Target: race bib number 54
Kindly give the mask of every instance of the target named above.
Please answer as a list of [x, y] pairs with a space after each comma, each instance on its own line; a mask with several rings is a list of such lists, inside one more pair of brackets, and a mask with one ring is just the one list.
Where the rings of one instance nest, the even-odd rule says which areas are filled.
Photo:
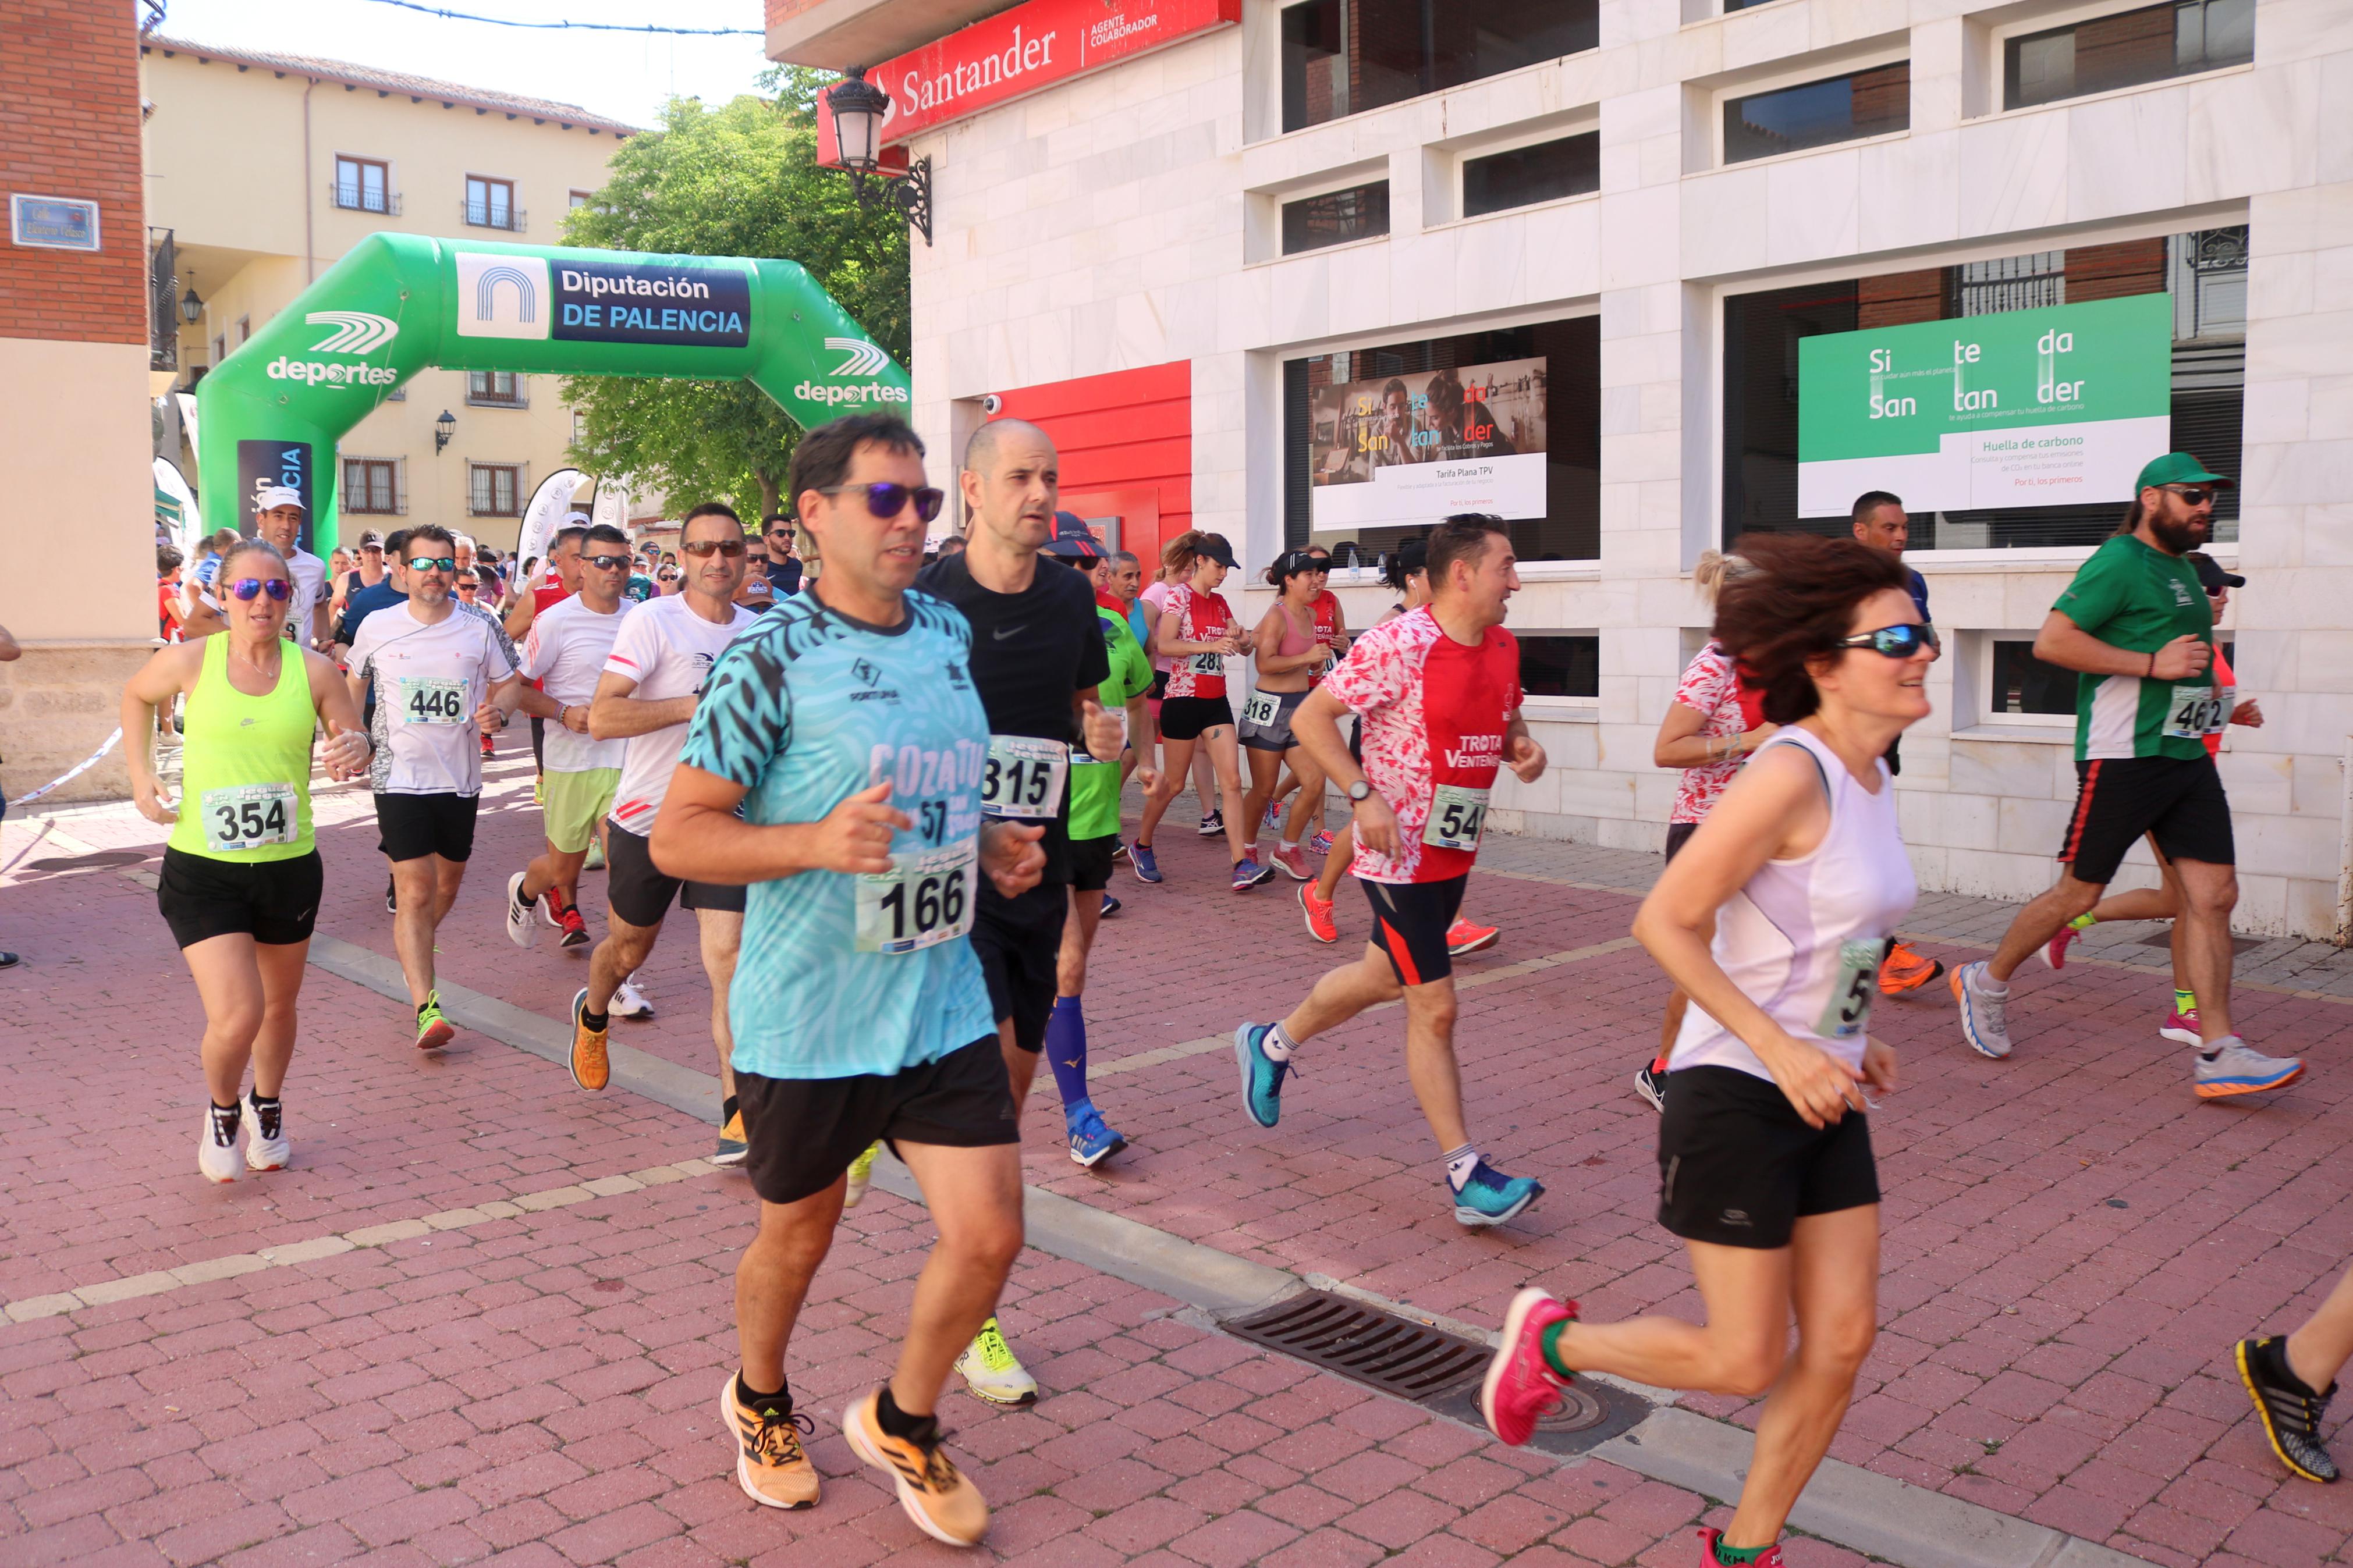
[[299, 812], [293, 785], [273, 783], [216, 789], [205, 792], [200, 804], [207, 847], [216, 853], [234, 853], [276, 844], [291, 844], [296, 841]]
[[1460, 850], [1475, 850], [1480, 840], [1490, 796], [1489, 790], [1450, 784], [1437, 784], [1423, 836], [1425, 845]]
[[899, 856], [891, 872], [859, 876], [856, 879], [855, 948], [860, 952], [903, 955], [970, 933], [975, 907], [973, 879], [976, 873], [977, 838], [969, 839], [928, 854]]

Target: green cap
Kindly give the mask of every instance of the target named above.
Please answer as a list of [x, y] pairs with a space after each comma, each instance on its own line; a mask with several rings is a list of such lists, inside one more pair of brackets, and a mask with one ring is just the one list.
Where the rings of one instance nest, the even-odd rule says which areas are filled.
[[2210, 472], [2194, 456], [2175, 451], [2151, 460], [2140, 471], [2135, 485], [2136, 494], [2141, 489], [2172, 484], [2211, 484], [2226, 487], [2234, 486], [2235, 480]]

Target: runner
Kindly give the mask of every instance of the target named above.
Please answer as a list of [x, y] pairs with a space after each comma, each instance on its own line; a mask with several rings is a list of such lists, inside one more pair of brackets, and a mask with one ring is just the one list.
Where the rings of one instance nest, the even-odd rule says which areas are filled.
[[[1165, 543], [1155, 582], [1137, 592], [1136, 615], [1145, 626], [1142, 641], [1156, 672], [1150, 701], [1156, 728], [1160, 723], [1166, 687], [1181, 661], [1160, 651], [1160, 623], [1169, 595], [1188, 577], [1194, 554], [1204, 533], [1187, 530]], [[1214, 804], [1219, 787], [1207, 747], [1196, 749], [1189, 775], [1198, 806], [1198, 833], [1202, 837], [1216, 837], [1224, 832], [1222, 809]]]
[[[1755, 749], [1778, 728], [1761, 719], [1761, 692], [1741, 681], [1724, 647], [1712, 637], [1685, 669], [1654, 742], [1654, 764], [1682, 770], [1665, 837], [1665, 862], [1671, 864]], [[1657, 1110], [1664, 1111], [1664, 1082], [1670, 1053], [1682, 1026], [1689, 996], [1676, 986], [1666, 1005], [1658, 1051], [1635, 1077], [1636, 1091]], [[1712, 605], [1728, 571], [1738, 563], [1715, 551], [1707, 551], [1693, 569], [1694, 589]], [[1712, 920], [1704, 935], [1713, 936]]]
[[[1338, 882], [1353, 863], [1355, 842], [1353, 823], [1345, 825], [1329, 848], [1313, 888], [1303, 884], [1298, 894], [1310, 935], [1327, 945], [1339, 941], [1335, 906]], [[1427, 541], [1409, 540], [1382, 560], [1383, 580], [1402, 596], [1375, 625], [1383, 625], [1430, 603], [1426, 564]], [[1493, 946], [1500, 939], [1500, 931], [1458, 916], [1445, 933], [1450, 958], [1462, 958]], [[1362, 763], [1360, 719], [1352, 724], [1349, 754]]]
[[[2066, 948], [2084, 931], [2102, 921], [2163, 920], [2174, 921], [2172, 940], [2175, 984], [2171, 1008], [2158, 1032], [2163, 1038], [2185, 1045], [2200, 1044], [2200, 1020], [2195, 993], [2181, 984], [2187, 973], [2180, 951], [2184, 932], [2177, 918], [2184, 901], [2179, 875], [2151, 835], [2148, 841], [2162, 880], [2158, 889], [2140, 889], [2105, 897], [2094, 909], [2066, 923], [2042, 950], [2044, 960], [2054, 970], [2064, 968]], [[2264, 719], [2257, 700], [2236, 698], [2235, 678], [2221, 644], [2214, 646], [2213, 679], [2218, 695], [2218, 709], [2228, 709], [2230, 724], [2261, 728]], [[2244, 576], [2227, 573], [2202, 550], [2187, 556], [2206, 592], [2217, 626], [2227, 608], [2231, 588], [2244, 584]], [[2219, 755], [2223, 735], [2210, 731], [2203, 742], [2210, 756]]]
[[[586, 513], [570, 512], [549, 542], [549, 558], [543, 568], [525, 561], [509, 602], [502, 610], [503, 623], [512, 639], [526, 639], [537, 616], [578, 592], [582, 576], [581, 552], [592, 521]], [[534, 798], [543, 805], [545, 720], [539, 712], [528, 708], [535, 770]], [[526, 685], [536, 690], [541, 683], [527, 679]]]
[[457, 896], [471, 850], [481, 786], [480, 740], [505, 727], [509, 714], [492, 700], [512, 686], [517, 670], [516, 650], [494, 617], [453, 599], [454, 542], [448, 531], [427, 523], [408, 530], [404, 549], [407, 600], [367, 617], [357, 632], [348, 658], [350, 694], [356, 706], [375, 688], [375, 697], [367, 719], [374, 752], [370, 767], [382, 853], [390, 863], [395, 892], [395, 944], [416, 1012], [415, 1045], [421, 1050], [444, 1047], [455, 1033], [441, 1009], [435, 983], [435, 934]]
[[[577, 879], [617, 787], [625, 742], [596, 739], [589, 734], [589, 707], [624, 619], [636, 606], [620, 595], [628, 567], [626, 535], [609, 524], [590, 527], [579, 554], [579, 592], [535, 613], [522, 653], [522, 673], [544, 687], [517, 686], [501, 696], [501, 707], [522, 710], [556, 721], [546, 732], [542, 784], [546, 852], [509, 879], [506, 931], [515, 945], [529, 949], [536, 939], [533, 912], [542, 894], [551, 895], [546, 913], [565, 949], [585, 946], [591, 942], [576, 904]], [[641, 1004], [632, 995], [628, 1010], [634, 1014]]]
[[[296, 1005], [324, 879], [312, 833], [310, 785], [313, 733], [322, 724], [327, 739], [320, 758], [331, 780], [356, 779], [366, 767], [370, 746], [348, 692], [326, 657], [285, 641], [285, 620], [295, 594], [284, 558], [260, 540], [240, 540], [225, 552], [215, 582], [216, 602], [227, 607], [225, 633], [159, 648], [126, 686], [120, 720], [134, 802], [143, 816], [172, 828], [161, 868], [158, 904], [195, 981], [206, 1019], [201, 1052], [208, 1095], [197, 1147], [198, 1170], [216, 1184], [236, 1178], [239, 1131], [246, 1137], [245, 1163], [254, 1173], [284, 1169], [290, 1156], [280, 1099], [296, 1037]], [[182, 797], [167, 797], [155, 773], [152, 742], [157, 709], [185, 696]], [[248, 1060], [254, 1069], [250, 1096], [239, 1098]]]
[[2060, 855], [2063, 869], [2057, 883], [2014, 916], [1994, 957], [1960, 965], [1951, 978], [1965, 1040], [1984, 1057], [2007, 1058], [2012, 1049], [2006, 1015], [2011, 976], [2070, 921], [2095, 907], [2130, 845], [2147, 833], [2173, 867], [2184, 892], [2175, 941], [2177, 985], [2194, 994], [2198, 1023], [2191, 1081], [2199, 1098], [2221, 1098], [2283, 1088], [2303, 1074], [2300, 1059], [2268, 1057], [2248, 1046], [2232, 1026], [2230, 919], [2237, 897], [2232, 830], [2227, 798], [2205, 739], [2228, 724], [2233, 706], [2213, 685], [2211, 603], [2184, 556], [2210, 535], [2214, 486], [2230, 484], [2186, 453], [2152, 459], [2138, 475], [2136, 500], [2115, 535], [2099, 548], [2056, 602], [2035, 642], [2036, 658], [2080, 672], [2075, 756], [2080, 793]]
[[2284, 1337], [2267, 1336], [2242, 1342], [2234, 1348], [2234, 1363], [2274, 1453], [2296, 1476], [2316, 1482], [2334, 1482], [2339, 1472], [2322, 1440], [2321, 1423], [2337, 1388], [2337, 1374], [2353, 1353], [2353, 1269], [2340, 1278], [2323, 1305], [2300, 1327]]
[[[1092, 1104], [1087, 1078], [1087, 1044], [1083, 1000], [1089, 954], [1101, 920], [1120, 906], [1107, 892], [1119, 840], [1121, 792], [1129, 758], [1152, 754], [1153, 727], [1147, 699], [1153, 671], [1126, 619], [1124, 603], [1097, 591], [1095, 609], [1110, 668], [1097, 690], [1107, 710], [1124, 712], [1129, 742], [1118, 766], [1098, 761], [1083, 748], [1072, 748], [1070, 780], [1071, 876], [1069, 915], [1063, 927], [1057, 963], [1056, 996], [1044, 1036], [1044, 1050], [1065, 1110], [1070, 1158], [1082, 1168], [1094, 1168], [1128, 1146]], [[1101, 553], [1091, 538], [1082, 535], [1054, 540], [1050, 552], [1082, 573], [1097, 563], [1087, 556]], [[1147, 789], [1158, 777], [1148, 763], [1136, 768]]]
[[1850, 541], [1778, 533], [1741, 542], [1751, 567], [1723, 585], [1716, 637], [1764, 689], [1764, 716], [1785, 727], [1758, 749], [1644, 900], [1633, 932], [1693, 1001], [1673, 1051], [1660, 1131], [1661, 1225], [1684, 1241], [1706, 1315], [1702, 1326], [1662, 1314], [1607, 1325], [1579, 1321], [1576, 1307], [1531, 1286], [1513, 1298], [1481, 1394], [1486, 1423], [1506, 1444], [1522, 1445], [1577, 1373], [1599, 1373], [1659, 1386], [1767, 1398], [1736, 1510], [1725, 1531], [1703, 1530], [1704, 1564], [1779, 1564], [1776, 1538], [1835, 1436], [1875, 1333], [1880, 1194], [1866, 1117], [1866, 1089], [1894, 1090], [1895, 1053], [1864, 1035], [1885, 936], [1910, 910], [1917, 890], [1883, 758], [1889, 742], [1930, 710], [1923, 682], [1938, 650], [1891, 556]]
[[[1894, 555], [1900, 561], [1908, 543], [1908, 515], [1899, 497], [1883, 490], [1871, 490], [1857, 498], [1851, 510], [1851, 531], [1856, 540]], [[1878, 978], [1878, 988], [1884, 994], [1899, 994], [1921, 989], [1945, 973], [1944, 964], [1892, 937]], [[1934, 624], [1928, 607], [1928, 590], [1923, 574], [1907, 565], [1903, 567], [1907, 587], [1922, 624]], [[1892, 776], [1901, 775], [1900, 753], [1893, 744], [1886, 758]]]
[[[1486, 1163], [1466, 1131], [1453, 1037], [1457, 1004], [1446, 933], [1457, 916], [1499, 764], [1527, 784], [1542, 776], [1547, 760], [1522, 718], [1518, 643], [1502, 626], [1508, 596], [1520, 586], [1504, 522], [1481, 514], [1456, 514], [1432, 532], [1427, 546], [1428, 573], [1436, 588], [1430, 605], [1370, 629], [1292, 717], [1300, 743], [1353, 802], [1357, 830], [1353, 866], [1372, 906], [1376, 930], [1361, 961], [1326, 973], [1293, 1014], [1273, 1026], [1244, 1022], [1233, 1036], [1246, 1110], [1261, 1128], [1277, 1125], [1282, 1086], [1298, 1047], [1372, 1006], [1404, 996], [1408, 1075], [1441, 1152], [1449, 1202], [1459, 1223], [1492, 1226], [1515, 1218], [1544, 1189], [1535, 1179], [1507, 1177]], [[1348, 710], [1364, 719], [1362, 768], [1341, 738], [1336, 719]]]
[[384, 535], [371, 529], [363, 533], [358, 545], [355, 568], [337, 578], [331, 602], [331, 622], [339, 625], [353, 595], [385, 579], [387, 573], [386, 546]]
[[607, 936], [591, 952], [588, 983], [573, 998], [572, 1075], [581, 1089], [603, 1090], [609, 1080], [607, 1037], [615, 995], [650, 955], [673, 900], [696, 915], [703, 968], [712, 988], [712, 1027], [720, 1059], [723, 1092], [722, 1126], [714, 1164], [739, 1164], [747, 1152], [732, 1065], [726, 1003], [740, 948], [745, 901], [744, 886], [686, 882], [661, 873], [652, 862], [648, 843], [706, 680], [727, 643], [755, 618], [731, 602], [745, 564], [744, 529], [731, 507], [706, 501], [686, 513], [679, 539], [691, 568], [685, 590], [642, 606], [624, 621], [603, 668], [590, 709], [590, 733], [599, 742], [625, 740], [625, 758], [606, 834], [610, 859]]
[[1169, 676], [1157, 721], [1166, 757], [1157, 785], [1145, 795], [1137, 836], [1129, 854], [1137, 879], [1151, 884], [1163, 880], [1150, 843], [1156, 826], [1190, 771], [1197, 745], [1208, 752], [1218, 780], [1222, 809], [1201, 822], [1205, 837], [1214, 819], [1226, 838], [1233, 868], [1231, 886], [1237, 893], [1256, 887], [1275, 875], [1273, 865], [1261, 866], [1247, 852], [1235, 723], [1227, 692], [1226, 658], [1253, 652], [1254, 637], [1243, 631], [1229, 603], [1215, 590], [1236, 563], [1229, 544], [1219, 534], [1197, 531], [1169, 548], [1186, 579], [1172, 587], [1155, 623], [1156, 647], [1177, 665]]
[[[1345, 652], [1349, 642], [1342, 603], [1328, 588], [1332, 555], [1326, 547], [1310, 542], [1303, 552], [1314, 562], [1318, 576], [1313, 607], [1315, 636], [1330, 648], [1335, 660]], [[1286, 764], [1274, 795], [1268, 801], [1263, 827], [1280, 827], [1293, 794], [1302, 787], [1297, 774]], [[1314, 831], [1307, 841], [1307, 847], [1312, 853], [1327, 854], [1335, 845], [1335, 837], [1324, 828], [1325, 799], [1320, 795], [1313, 798], [1308, 820]]]
[[1323, 775], [1293, 734], [1291, 718], [1335, 657], [1333, 648], [1317, 625], [1314, 601], [1328, 572], [1303, 551], [1286, 553], [1267, 569], [1266, 579], [1279, 594], [1256, 630], [1258, 687], [1244, 705], [1240, 743], [1249, 753], [1251, 780], [1241, 819], [1250, 826], [1245, 860], [1258, 862], [1258, 832], [1281, 822], [1273, 803], [1278, 777], [1286, 763], [1303, 792], [1289, 816], [1290, 824], [1270, 862], [1303, 884], [1314, 880], [1299, 837], [1310, 820], [1309, 801], [1320, 810], [1324, 789]]
[[[963, 612], [972, 629], [970, 670], [991, 729], [981, 808], [987, 816], [1041, 826], [1045, 862], [1036, 886], [1015, 900], [981, 886], [971, 944], [986, 978], [1017, 1115], [1024, 1109], [1053, 1011], [1072, 869], [1067, 775], [1074, 745], [1105, 764], [1117, 763], [1123, 739], [1120, 719], [1099, 706], [1096, 689], [1111, 673], [1090, 586], [1082, 577], [1042, 561], [1039, 552], [1055, 531], [1060, 459], [1046, 433], [1023, 420], [1002, 418], [982, 425], [966, 447], [959, 481], [968, 526], [967, 549], [923, 569], [916, 583], [925, 593]], [[1037, 1387], [990, 1317], [955, 1367], [974, 1394], [995, 1404], [1025, 1405], [1037, 1399]]]
[[[255, 536], [276, 548], [290, 570], [293, 596], [285, 623], [285, 635], [307, 648], [324, 650], [331, 646], [326, 562], [301, 547], [298, 541], [304, 519], [304, 509], [298, 491], [282, 484], [260, 489], [255, 499]], [[212, 588], [216, 578], [204, 584], [191, 607], [185, 635], [192, 639], [212, 635], [226, 626], [225, 610]]]
[[784, 1363], [787, 1342], [844, 1206], [847, 1167], [878, 1139], [889, 1138], [922, 1188], [938, 1239], [916, 1284], [906, 1337], [890, 1382], [848, 1405], [843, 1422], [853, 1452], [890, 1479], [906, 1515], [933, 1539], [969, 1546], [987, 1531], [987, 1505], [943, 1449], [935, 1405], [950, 1367], [990, 1313], [1022, 1243], [1018, 1128], [984, 973], [968, 940], [979, 879], [1010, 900], [1034, 887], [1044, 866], [1040, 827], [982, 815], [989, 722], [965, 668], [976, 641], [966, 619], [926, 593], [910, 591], [942, 492], [925, 487], [920, 439], [893, 416], [858, 414], [807, 432], [793, 452], [789, 484], [807, 558], [824, 571], [731, 645], [715, 665], [650, 840], [656, 868], [679, 879], [747, 885], [746, 949], [763, 961], [737, 969], [728, 1011], [760, 1228], [737, 1269], [736, 1318], [742, 1362], [721, 1393], [722, 1419], [738, 1440], [738, 1483], [763, 1506], [804, 1509], [818, 1501], [819, 1479], [799, 1439], [813, 1425], [796, 1412]]

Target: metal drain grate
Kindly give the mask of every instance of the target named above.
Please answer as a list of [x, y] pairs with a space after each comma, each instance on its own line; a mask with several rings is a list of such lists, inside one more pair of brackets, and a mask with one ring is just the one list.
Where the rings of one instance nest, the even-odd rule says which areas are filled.
[[[1329, 1291], [1310, 1290], [1222, 1325], [1226, 1331], [1381, 1391], [1475, 1423], [1478, 1389], [1493, 1352], [1485, 1345]], [[1539, 1423], [1539, 1436], [1581, 1435], [1568, 1448], [1581, 1449], [1631, 1425], [1648, 1411], [1612, 1411], [1582, 1384], [1565, 1391], [1562, 1408]]]

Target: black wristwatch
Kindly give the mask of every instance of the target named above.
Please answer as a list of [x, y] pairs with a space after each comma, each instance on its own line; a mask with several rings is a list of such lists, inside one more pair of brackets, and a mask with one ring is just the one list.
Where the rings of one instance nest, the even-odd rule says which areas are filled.
[[1353, 803], [1360, 803], [1369, 797], [1373, 792], [1372, 787], [1366, 780], [1361, 778], [1348, 788], [1346, 792], [1348, 799]]

